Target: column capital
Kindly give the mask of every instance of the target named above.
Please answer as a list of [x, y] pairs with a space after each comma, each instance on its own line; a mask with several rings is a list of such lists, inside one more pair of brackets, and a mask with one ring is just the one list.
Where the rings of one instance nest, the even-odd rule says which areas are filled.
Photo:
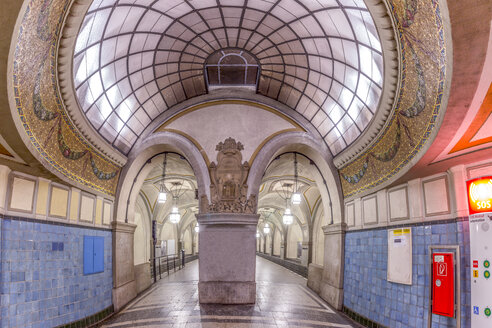
[[254, 214], [232, 213], [206, 213], [196, 215], [198, 223], [202, 226], [213, 225], [253, 225], [256, 227], [258, 223], [259, 218], [259, 214]]
[[114, 232], [127, 233], [133, 234], [137, 226], [137, 225], [131, 223], [127, 223], [119, 221], [112, 221], [111, 224], [112, 229]]
[[337, 223], [329, 225], [327, 225], [322, 227], [324, 234], [324, 235], [341, 234], [345, 233], [347, 230], [348, 226], [346, 223], [342, 222], [343, 223]]
[[312, 245], [312, 241], [303, 241], [302, 244], [303, 248], [304, 246], [308, 247]]

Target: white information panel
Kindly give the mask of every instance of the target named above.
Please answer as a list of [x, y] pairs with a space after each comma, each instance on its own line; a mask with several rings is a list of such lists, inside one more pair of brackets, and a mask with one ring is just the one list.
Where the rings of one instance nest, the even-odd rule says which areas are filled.
[[412, 283], [412, 237], [411, 228], [402, 228], [398, 229], [392, 229], [388, 230], [388, 259], [387, 280], [393, 282], [411, 285]]
[[470, 216], [470, 237], [471, 263], [470, 267], [471, 271], [471, 327], [476, 328], [488, 328], [492, 327], [492, 280], [491, 275], [492, 269], [491, 265], [492, 259], [492, 212], [488, 213], [475, 214]]

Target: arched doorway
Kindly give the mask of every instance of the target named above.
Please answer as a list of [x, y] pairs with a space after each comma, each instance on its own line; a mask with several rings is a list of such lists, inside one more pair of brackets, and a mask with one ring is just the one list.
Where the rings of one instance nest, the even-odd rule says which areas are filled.
[[[186, 138], [170, 132], [160, 132], [148, 137], [136, 147], [121, 175], [116, 202], [116, 209], [113, 220], [113, 242], [116, 246], [114, 250], [113, 265], [114, 276], [113, 303], [117, 311], [137, 295], [138, 291], [143, 289], [150, 284], [150, 263], [145, 261], [147, 256], [156, 256], [156, 250], [162, 251], [162, 241], [166, 241], [166, 254], [174, 246], [174, 254], [179, 248], [193, 249], [193, 235], [186, 236], [191, 226], [195, 227], [194, 214], [198, 208], [198, 199], [209, 192], [209, 177], [207, 167], [198, 149]], [[158, 204], [159, 193], [163, 185], [166, 190], [179, 189], [178, 195], [180, 199], [174, 201], [171, 192], [168, 201]], [[170, 215], [175, 206], [182, 224], [165, 225], [170, 221]], [[170, 158], [166, 165], [167, 178], [163, 176], [164, 157]], [[158, 248], [157, 241], [161, 242]]]
[[148, 172], [139, 191], [136, 201], [134, 223], [136, 227], [134, 237], [134, 260], [137, 284], [137, 292], [141, 292], [149, 286], [151, 276], [155, 282], [161, 275], [162, 270], [169, 269], [170, 262], [174, 268], [176, 262], [184, 261], [183, 257], [193, 255], [195, 234], [193, 228], [196, 224], [195, 214], [198, 209], [197, 181], [192, 168], [185, 158], [179, 154], [171, 152], [166, 152], [156, 155], [149, 161], [145, 165]]
[[[252, 166], [248, 184], [251, 192], [259, 190], [259, 208], [274, 208], [278, 216], [284, 216], [288, 201], [275, 195], [276, 190], [290, 189], [294, 179], [294, 161], [281, 160], [282, 156], [296, 154], [306, 160], [306, 172], [311, 172], [311, 183], [305, 180], [304, 195], [305, 204], [301, 203], [299, 208], [291, 207], [292, 219], [292, 228], [287, 225], [282, 229], [284, 246], [280, 253], [284, 253], [284, 258], [292, 258], [300, 263], [305, 263], [308, 270], [308, 286], [315, 291], [330, 304], [336, 308], [341, 310], [343, 295], [344, 239], [346, 228], [343, 213], [343, 199], [340, 187], [339, 177], [332, 165], [331, 159], [323, 149], [323, 145], [316, 143], [315, 139], [305, 134], [293, 132], [280, 135], [266, 143], [257, 156]], [[273, 171], [271, 175], [267, 174], [269, 170]], [[308, 195], [310, 189], [313, 195]]]

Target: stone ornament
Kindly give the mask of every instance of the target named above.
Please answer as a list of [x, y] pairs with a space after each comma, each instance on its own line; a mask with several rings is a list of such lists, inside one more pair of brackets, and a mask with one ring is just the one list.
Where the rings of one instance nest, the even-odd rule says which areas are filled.
[[210, 205], [206, 196], [202, 196], [201, 203], [201, 213], [243, 213], [254, 214], [256, 211], [256, 198], [255, 194], [247, 198], [247, 191], [248, 187], [246, 183], [250, 167], [247, 162], [242, 163], [242, 156], [241, 151], [245, 148], [242, 144], [229, 136], [224, 142], [220, 142], [216, 147], [217, 155], [217, 165], [213, 161], [209, 167], [211, 182], [211, 203]]

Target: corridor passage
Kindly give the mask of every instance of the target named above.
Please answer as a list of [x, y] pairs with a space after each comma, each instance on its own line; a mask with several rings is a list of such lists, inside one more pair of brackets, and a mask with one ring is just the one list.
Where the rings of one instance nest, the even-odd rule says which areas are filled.
[[152, 327], [156, 328], [171, 327], [240, 327], [353, 327], [349, 322], [329, 307], [318, 297], [307, 288], [305, 279], [280, 266], [262, 258], [256, 256], [257, 300], [255, 305], [199, 305], [198, 300], [198, 261], [194, 261], [186, 265], [184, 269], [161, 280], [145, 292], [122, 311], [106, 322], [101, 327]]

